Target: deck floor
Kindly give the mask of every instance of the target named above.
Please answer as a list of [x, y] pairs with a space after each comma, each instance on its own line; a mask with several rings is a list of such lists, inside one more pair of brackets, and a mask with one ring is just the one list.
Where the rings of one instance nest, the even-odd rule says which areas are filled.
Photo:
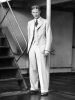
[[40, 94], [35, 95], [25, 94], [21, 94], [17, 95], [9, 96], [0, 97], [0, 100], [75, 100], [75, 96], [67, 95], [64, 94], [64, 95], [60, 93], [59, 94], [54, 92], [51, 92], [47, 95], [49, 96], [40, 96]]

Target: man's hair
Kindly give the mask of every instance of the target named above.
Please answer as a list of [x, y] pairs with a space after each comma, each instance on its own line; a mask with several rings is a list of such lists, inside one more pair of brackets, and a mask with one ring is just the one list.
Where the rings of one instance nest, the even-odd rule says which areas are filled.
[[31, 10], [36, 9], [38, 9], [40, 12], [40, 6], [38, 5], [33, 5], [31, 8]]

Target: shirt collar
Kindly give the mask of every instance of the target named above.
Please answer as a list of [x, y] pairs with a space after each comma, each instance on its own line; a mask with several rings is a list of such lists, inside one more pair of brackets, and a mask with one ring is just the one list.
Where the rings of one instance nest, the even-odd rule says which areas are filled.
[[[38, 20], [39, 23], [41, 18], [40, 16], [37, 20]], [[34, 21], [36, 21], [36, 20], [35, 18]]]

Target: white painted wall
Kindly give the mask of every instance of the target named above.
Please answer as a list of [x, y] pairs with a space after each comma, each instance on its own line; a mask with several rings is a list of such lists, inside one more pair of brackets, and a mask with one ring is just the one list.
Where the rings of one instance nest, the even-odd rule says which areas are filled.
[[68, 12], [52, 11], [52, 26], [53, 40], [53, 47], [55, 50], [56, 51], [54, 56], [51, 56], [51, 66], [54, 67], [71, 67], [71, 65], [72, 61], [71, 63], [72, 57], [72, 41], [73, 27], [73, 14]]

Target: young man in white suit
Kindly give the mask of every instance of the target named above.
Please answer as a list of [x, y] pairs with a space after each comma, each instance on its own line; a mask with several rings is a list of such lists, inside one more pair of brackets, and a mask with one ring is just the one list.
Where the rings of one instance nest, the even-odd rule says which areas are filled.
[[38, 5], [34, 5], [33, 7], [32, 5], [32, 9], [31, 11], [34, 18], [34, 19], [28, 22], [28, 48], [29, 58], [29, 62], [30, 66], [29, 66], [30, 82], [31, 87], [30, 89], [31, 93], [36, 93], [36, 92], [38, 89], [38, 83], [40, 80], [40, 87], [41, 95], [43, 95], [43, 96], [48, 94], [49, 82], [49, 71], [50, 67], [47, 64], [47, 59], [50, 53], [52, 39], [52, 35], [50, 31], [51, 31], [50, 28], [51, 27], [47, 25], [47, 20], [41, 17], [40, 14], [41, 13], [40, 8]]

